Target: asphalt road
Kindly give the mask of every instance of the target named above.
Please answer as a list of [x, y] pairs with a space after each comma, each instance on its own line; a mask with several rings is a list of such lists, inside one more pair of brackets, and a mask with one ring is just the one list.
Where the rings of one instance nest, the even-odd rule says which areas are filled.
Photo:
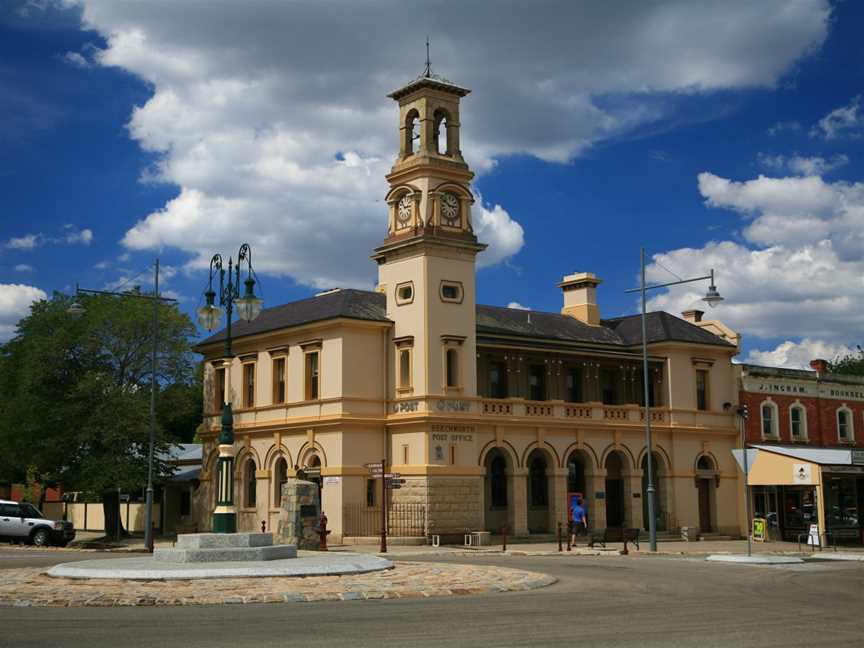
[[[554, 574], [560, 583], [534, 592], [431, 599], [175, 608], [41, 608], [0, 608], [0, 646], [28, 647], [175, 646], [333, 646], [348, 647], [463, 646], [572, 646], [643, 647], [784, 646], [860, 646], [864, 641], [860, 617], [864, 606], [864, 563], [828, 563], [769, 567], [706, 563], [698, 558], [646, 557], [511, 557], [477, 556], [447, 560], [509, 566]], [[35, 556], [31, 560], [64, 560], [74, 554]], [[7, 551], [0, 550], [0, 566], [7, 566]]]

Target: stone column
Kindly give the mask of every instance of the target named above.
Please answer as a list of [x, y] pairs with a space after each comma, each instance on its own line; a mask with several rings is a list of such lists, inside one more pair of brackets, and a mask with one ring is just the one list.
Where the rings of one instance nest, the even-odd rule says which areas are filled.
[[557, 532], [557, 523], [560, 522], [566, 533], [567, 517], [568, 519], [567, 508], [568, 504], [566, 500], [567, 496], [567, 468], [554, 468], [551, 469], [549, 478], [551, 482], [550, 497], [550, 520], [549, 524], [550, 528], [553, 533]]
[[[639, 470], [633, 470], [628, 477], [624, 478], [624, 488], [626, 525], [635, 528], [644, 529], [642, 482], [643, 471]], [[634, 497], [634, 494], [639, 494], [639, 497]]]
[[523, 536], [528, 534], [527, 515], [527, 484], [528, 470], [524, 468], [516, 468], [508, 476], [508, 491], [509, 513], [508, 525], [513, 536]]
[[605, 469], [596, 469], [594, 473], [586, 476], [586, 484], [590, 491], [588, 517], [589, 528], [594, 529], [602, 529], [606, 527], [606, 499], [596, 499], [596, 493], [601, 492], [605, 494], [606, 487], [605, 483], [607, 472]]

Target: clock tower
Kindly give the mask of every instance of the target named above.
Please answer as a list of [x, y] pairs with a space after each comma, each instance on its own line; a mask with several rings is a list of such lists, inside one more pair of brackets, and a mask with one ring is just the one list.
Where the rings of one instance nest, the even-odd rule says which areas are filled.
[[412, 82], [388, 95], [399, 104], [399, 154], [387, 178], [390, 187], [387, 194], [388, 220], [386, 239], [373, 256], [379, 265], [379, 290], [387, 296], [387, 316], [395, 322], [391, 359], [391, 397], [476, 396], [475, 258], [486, 246], [478, 242], [473, 229], [471, 211], [474, 200], [469, 185], [474, 176], [462, 156], [460, 145], [460, 102], [470, 91], [432, 73], [428, 61], [425, 72]]

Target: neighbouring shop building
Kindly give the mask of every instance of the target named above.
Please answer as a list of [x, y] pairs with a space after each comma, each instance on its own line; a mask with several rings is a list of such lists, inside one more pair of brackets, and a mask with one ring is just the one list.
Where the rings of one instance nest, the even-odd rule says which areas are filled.
[[[199, 344], [205, 363], [202, 484], [195, 492], [200, 529], [206, 529], [215, 503], [215, 468], [222, 399], [231, 400], [235, 414], [235, 496], [239, 530], [276, 529], [282, 483], [299, 471], [318, 482], [334, 539], [373, 535], [379, 531], [380, 481], [371, 479], [363, 464], [385, 460], [407, 483], [390, 493], [392, 533], [399, 535], [461, 535], [466, 529], [498, 531], [504, 525], [516, 536], [551, 533], [567, 518], [567, 493], [583, 493], [591, 526], [647, 526], [640, 317], [602, 318], [596, 296], [600, 279], [586, 272], [566, 275], [558, 286], [562, 294], [562, 311], [552, 314], [476, 304], [475, 257], [485, 247], [475, 236], [472, 218], [471, 172], [460, 151], [460, 102], [470, 91], [438, 77], [426, 74], [389, 95], [399, 105], [398, 157], [387, 179], [390, 187], [382, 215], [387, 237], [373, 255], [380, 275], [376, 291], [336, 289], [266, 310], [253, 322], [234, 325], [234, 358], [223, 357], [224, 331]], [[701, 311], [690, 311], [681, 318], [660, 311], [648, 315], [651, 421], [654, 429], [659, 529], [674, 533], [683, 525], [709, 533], [739, 534], [738, 475], [732, 453], [738, 441], [732, 404], [738, 403], [731, 358], [737, 354], [739, 337], [717, 321], [703, 320]]]
[[769, 533], [772, 537], [793, 540], [809, 530], [810, 524], [819, 524], [820, 533], [828, 533], [829, 541], [864, 542], [864, 525], [860, 516], [864, 502], [864, 377], [830, 374], [825, 360], [813, 360], [812, 371], [782, 369], [745, 364], [737, 367], [739, 375], [740, 401], [748, 405], [749, 417], [745, 424], [748, 443], [754, 460], [749, 479], [754, 515], [768, 521]]

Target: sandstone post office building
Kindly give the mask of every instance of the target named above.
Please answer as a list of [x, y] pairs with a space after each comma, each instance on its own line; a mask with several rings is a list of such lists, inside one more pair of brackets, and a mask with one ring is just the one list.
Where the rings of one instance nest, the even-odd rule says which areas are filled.
[[[470, 91], [428, 73], [389, 95], [400, 107], [393, 139], [399, 146], [381, 219], [387, 236], [372, 255], [380, 277], [375, 291], [337, 289], [265, 310], [253, 323], [238, 322], [234, 329], [234, 358], [223, 357], [224, 330], [199, 344], [206, 368], [203, 471], [196, 495], [199, 529], [207, 529], [215, 501], [217, 442], [223, 398], [230, 399], [235, 411], [236, 495], [238, 530], [277, 529], [281, 485], [299, 469], [321, 485], [322, 505], [336, 540], [373, 535], [379, 531], [380, 481], [370, 480], [364, 464], [385, 459], [407, 482], [390, 494], [392, 534], [410, 536], [461, 535], [468, 529], [497, 531], [504, 526], [515, 536], [551, 533], [567, 518], [567, 493], [583, 493], [591, 527], [647, 526], [640, 318], [635, 316], [603, 320], [597, 298], [600, 279], [587, 271], [567, 275], [554, 290], [561, 290], [562, 310], [552, 314], [477, 304], [475, 293], [475, 260], [485, 246], [475, 237], [472, 220], [471, 172], [460, 151], [460, 102]], [[717, 321], [704, 321], [695, 310], [680, 318], [660, 311], [648, 315], [651, 415], [654, 430], [658, 529], [673, 532], [684, 526], [703, 532], [739, 535], [738, 475], [731, 450], [738, 444], [734, 414], [723, 407], [737, 399], [731, 359], [738, 351], [738, 336]], [[575, 259], [558, 259], [563, 272]]]

